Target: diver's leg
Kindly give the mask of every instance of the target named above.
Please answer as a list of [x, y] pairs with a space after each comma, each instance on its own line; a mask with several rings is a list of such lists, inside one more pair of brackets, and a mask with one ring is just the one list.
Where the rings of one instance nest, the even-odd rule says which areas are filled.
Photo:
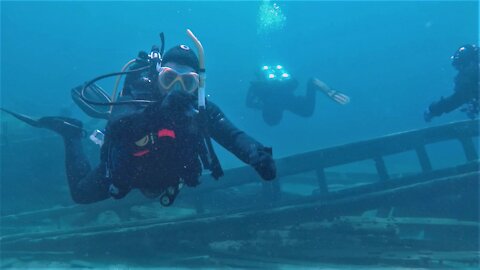
[[77, 203], [84, 204], [91, 203], [109, 198], [108, 187], [104, 181], [105, 175], [99, 167], [92, 170], [89, 162], [83, 150], [81, 141], [84, 135], [83, 125], [79, 120], [60, 117], [45, 117], [37, 120], [41, 127], [49, 129], [61, 135], [64, 141], [65, 149], [65, 156], [66, 172], [71, 195], [73, 200]]
[[262, 113], [265, 124], [266, 123], [271, 126], [275, 126], [275, 125], [279, 124], [283, 117], [283, 112], [281, 108], [278, 108], [278, 106], [274, 107], [276, 105], [269, 104], [271, 105], [266, 105], [263, 109]]
[[34, 127], [41, 128], [45, 128], [53, 131], [62, 136], [65, 144], [66, 164], [66, 171], [72, 199], [77, 203], [90, 203], [102, 200], [109, 197], [108, 187], [106, 183], [104, 175], [100, 169], [100, 167], [92, 171], [82, 147], [81, 140], [84, 134], [83, 125], [79, 120], [62, 117], [44, 117], [36, 120], [28, 116], [0, 108], [1, 111], [5, 112]]
[[77, 203], [82, 204], [87, 204], [103, 200], [109, 198], [108, 185], [106, 180], [105, 182], [105, 174], [103, 169], [99, 166], [93, 170], [92, 170], [89, 162], [83, 150], [81, 139], [81, 137], [64, 137], [65, 149], [65, 156], [66, 172], [71, 195], [72, 199]]
[[306, 95], [304, 96], [295, 96], [291, 98], [290, 103], [289, 101], [286, 109], [294, 113], [303, 117], [308, 117], [312, 116], [315, 109], [316, 97], [316, 93], [317, 91], [314, 86], [310, 81], [307, 86]]

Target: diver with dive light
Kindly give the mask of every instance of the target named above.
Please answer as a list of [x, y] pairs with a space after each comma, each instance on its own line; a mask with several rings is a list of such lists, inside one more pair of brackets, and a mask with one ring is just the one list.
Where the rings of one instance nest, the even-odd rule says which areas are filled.
[[315, 109], [316, 97], [316, 92], [320, 91], [333, 101], [339, 104], [344, 105], [350, 102], [350, 98], [339, 91], [331, 89], [328, 85], [316, 78], [311, 78], [307, 84], [306, 94], [302, 96], [294, 94], [295, 90], [298, 86], [298, 81], [289, 74], [282, 65], [265, 65], [256, 73], [256, 78], [250, 84], [246, 98], [246, 107], [254, 109], [261, 110], [263, 116], [264, 122], [271, 126], [279, 124], [282, 119], [284, 110], [286, 110], [303, 117], [309, 117], [313, 115]]
[[[164, 36], [160, 34], [162, 44], [161, 49], [154, 45], [150, 53], [140, 52], [137, 58], [127, 63], [121, 72], [107, 74], [96, 78], [72, 90], [72, 97], [82, 110], [90, 116], [108, 120], [104, 132], [98, 130], [90, 137], [101, 145], [99, 165], [92, 169], [82, 147], [82, 140], [86, 134], [81, 121], [64, 117], [44, 117], [37, 120], [5, 109], [1, 110], [35, 127], [50, 129], [63, 137], [65, 148], [66, 170], [72, 199], [77, 203], [82, 204], [94, 203], [111, 197], [118, 199], [125, 197], [132, 189], [138, 189], [148, 198], [159, 198], [160, 203], [165, 206], [171, 206], [183, 185], [193, 187], [198, 185], [203, 169], [210, 170], [213, 178], [218, 179], [224, 174], [211, 142], [210, 137], [245, 163], [251, 165], [265, 181], [276, 178], [276, 169], [271, 150], [234, 126], [226, 117], [219, 107], [205, 98], [205, 69], [203, 47], [191, 31], [186, 31], [197, 47], [198, 57], [192, 49], [185, 45], [175, 46], [164, 53]], [[107, 95], [95, 82], [110, 76], [118, 76], [112, 96]], [[121, 75], [126, 75], [122, 91], [117, 95], [117, 89]]]
[[480, 51], [478, 46], [474, 44], [465, 44], [457, 49], [451, 57], [451, 64], [458, 72], [454, 80], [454, 90], [452, 94], [446, 97], [442, 97], [438, 100], [430, 104], [424, 112], [424, 120], [429, 123], [434, 118], [450, 112], [458, 108], [463, 112], [471, 119], [477, 118], [480, 110], [480, 91], [479, 68], [479, 59]]

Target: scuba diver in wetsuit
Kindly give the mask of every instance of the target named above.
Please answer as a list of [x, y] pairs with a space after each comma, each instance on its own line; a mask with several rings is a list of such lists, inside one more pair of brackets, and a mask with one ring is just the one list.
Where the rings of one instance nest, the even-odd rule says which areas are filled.
[[451, 58], [452, 60], [452, 65], [458, 72], [454, 81], [455, 82], [454, 93], [446, 98], [442, 98], [438, 101], [432, 103], [424, 113], [424, 120], [429, 123], [433, 118], [452, 111], [463, 105], [467, 105], [462, 110], [469, 118], [473, 119], [477, 117], [479, 112], [479, 60], [479, 50], [477, 45], [464, 45], [457, 50]]
[[312, 116], [315, 108], [316, 98], [316, 92], [319, 90], [326, 94], [329, 98], [342, 105], [347, 104], [350, 100], [348, 96], [338, 91], [330, 89], [325, 83], [316, 78], [312, 78], [308, 82], [305, 96], [299, 96], [294, 94], [295, 89], [297, 88], [299, 83], [296, 79], [292, 78], [290, 74], [286, 72], [283, 66], [279, 65], [267, 66], [262, 67], [261, 71], [256, 73], [256, 79], [250, 83], [250, 87], [247, 93], [246, 102], [246, 106], [253, 109], [257, 109], [262, 111], [263, 118], [266, 123], [271, 126], [279, 124], [285, 110], [289, 111], [303, 117], [308, 117]]
[[[108, 120], [101, 148], [100, 164], [93, 170], [83, 151], [81, 141], [85, 134], [81, 122], [75, 119], [60, 117], [43, 117], [36, 121], [24, 115], [1, 109], [33, 126], [50, 129], [62, 136], [65, 144], [66, 171], [72, 199], [77, 203], [86, 204], [104, 200], [111, 197], [117, 199], [122, 198], [130, 191], [136, 188], [141, 190], [145, 196], [153, 198], [160, 197], [160, 201], [165, 207], [172, 204], [182, 185], [197, 186], [203, 168], [211, 170], [214, 178], [218, 179], [224, 174], [209, 141], [210, 137], [256, 170], [263, 179], [272, 181], [276, 176], [276, 169], [270, 148], [264, 146], [234, 126], [214, 103], [205, 100], [205, 86], [203, 48], [193, 34], [188, 30], [198, 49], [200, 58], [186, 45], [174, 46], [163, 55], [163, 38], [161, 51], [155, 47], [150, 54], [140, 52], [130, 71], [111, 74], [99, 77], [71, 91], [73, 98], [87, 114]], [[127, 73], [123, 90], [116, 101], [116, 92], [111, 100], [94, 82], [105, 77]], [[111, 109], [102, 112], [94, 106], [106, 106]], [[92, 100], [94, 96], [104, 97], [104, 101]]]

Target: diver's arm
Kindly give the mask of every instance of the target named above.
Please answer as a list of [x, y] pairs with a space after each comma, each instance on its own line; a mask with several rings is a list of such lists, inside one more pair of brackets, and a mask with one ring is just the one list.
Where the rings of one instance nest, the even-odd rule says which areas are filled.
[[207, 106], [208, 128], [213, 139], [244, 162], [254, 167], [263, 179], [268, 180], [274, 179], [276, 175], [276, 167], [271, 152], [271, 148], [264, 147], [263, 145], [237, 128], [229, 121], [221, 110], [214, 104], [208, 101]]
[[463, 104], [468, 101], [468, 100], [464, 94], [465, 93], [459, 92], [455, 92], [455, 93], [451, 95], [446, 98], [442, 97], [439, 101], [432, 103], [429, 107], [429, 112], [431, 117], [434, 117], [442, 115], [444, 113], [448, 113], [454, 110], [459, 107]]
[[263, 148], [263, 145], [233, 125], [226, 117], [219, 107], [211, 102], [208, 102], [207, 110], [208, 120], [208, 127], [211, 134], [212, 138], [229, 151], [236, 155], [239, 159], [248, 164], [250, 164], [249, 155], [253, 148]]
[[429, 107], [429, 116], [434, 117], [442, 115], [444, 113], [448, 113], [456, 109], [462, 105], [475, 98], [477, 94], [475, 90], [476, 88], [477, 82], [472, 80], [468, 77], [464, 76], [460, 76], [464, 74], [459, 74], [456, 79], [454, 93], [446, 98], [442, 97], [439, 101], [432, 103]]

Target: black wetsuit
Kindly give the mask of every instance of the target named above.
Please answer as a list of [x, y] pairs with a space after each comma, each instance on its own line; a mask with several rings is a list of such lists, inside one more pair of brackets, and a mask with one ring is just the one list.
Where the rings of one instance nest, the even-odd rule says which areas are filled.
[[474, 114], [478, 114], [479, 90], [479, 80], [478, 76], [479, 70], [478, 64], [471, 66], [468, 68], [460, 70], [455, 79], [455, 84], [454, 93], [446, 98], [442, 98], [438, 101], [433, 103], [429, 106], [429, 110], [431, 117], [441, 116], [444, 113], [448, 113], [456, 109], [465, 104], [469, 104], [473, 110], [468, 113]]
[[[168, 186], [177, 184], [180, 178], [189, 186], [195, 186], [202, 171], [199, 155], [201, 150], [199, 146], [200, 130], [194, 99], [185, 94], [170, 95], [158, 102], [126, 114], [121, 114], [107, 124], [104, 143], [101, 150], [101, 162], [96, 168], [92, 170], [87, 159], [82, 150], [80, 137], [65, 138], [66, 150], [66, 165], [71, 194], [76, 203], [90, 203], [106, 199], [110, 197], [121, 198], [134, 188], [138, 188], [146, 194], [157, 195]], [[274, 162], [267, 148], [234, 126], [217, 106], [211, 102], [207, 102], [206, 109], [208, 131], [213, 139], [244, 162], [253, 166], [263, 179], [270, 180], [275, 178], [276, 171]], [[117, 190], [112, 194], [112, 184]]]
[[312, 83], [308, 83], [305, 96], [298, 96], [294, 95], [294, 90], [298, 87], [298, 82], [294, 79], [283, 81], [263, 81], [252, 81], [247, 94], [246, 103], [246, 107], [262, 110], [263, 114], [263, 118], [266, 123], [270, 125], [277, 125], [281, 120], [283, 115], [283, 111], [287, 110], [303, 117], [310, 117], [313, 113], [315, 108], [316, 96], [317, 91]]

